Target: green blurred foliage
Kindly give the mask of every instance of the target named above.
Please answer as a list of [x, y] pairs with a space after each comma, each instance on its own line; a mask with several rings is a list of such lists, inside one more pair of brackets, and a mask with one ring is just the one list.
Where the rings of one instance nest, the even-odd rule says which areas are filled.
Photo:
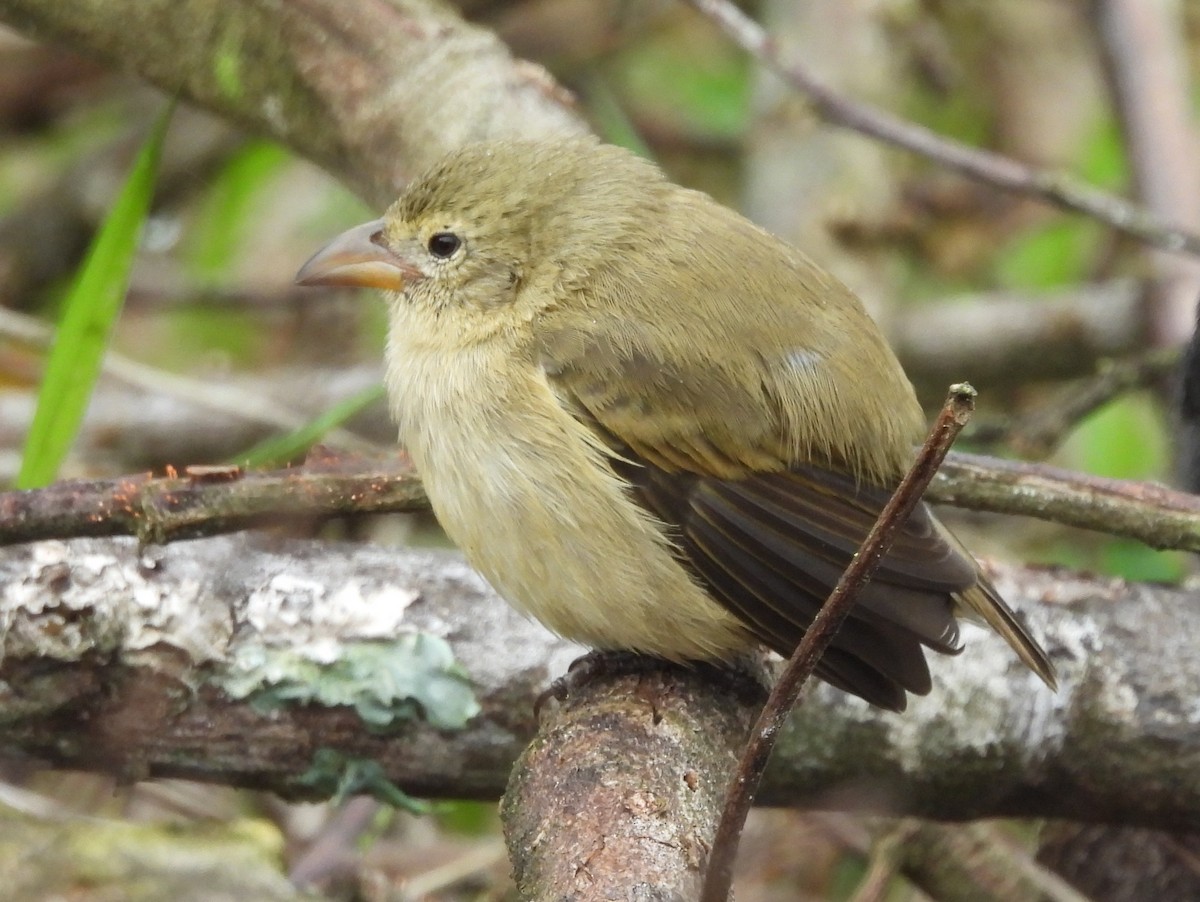
[[491, 802], [456, 801], [438, 804], [435, 811], [438, 822], [444, 829], [464, 836], [481, 836], [498, 831], [499, 827], [497, 806]]
[[713, 138], [740, 139], [748, 123], [751, 69], [745, 56], [710, 29], [692, 24], [681, 27], [656, 31], [626, 45], [611, 58], [605, 70], [618, 92], [629, 105], [634, 121], [649, 121], [664, 129]]
[[858, 855], [846, 854], [837, 861], [832, 869], [828, 886], [828, 898], [832, 900], [853, 900], [867, 873], [868, 867], [866, 860]]
[[1092, 222], [1075, 218], [1056, 220], [1033, 230], [1017, 235], [996, 258], [993, 277], [997, 285], [1005, 288], [1037, 290], [1070, 284], [1078, 280], [1094, 259], [1098, 246], [1105, 236], [1105, 230]]
[[201, 285], [215, 286], [228, 284], [231, 276], [231, 261], [238, 261], [247, 243], [253, 241], [253, 234], [248, 234], [255, 210], [260, 204], [273, 202], [270, 196], [276, 178], [293, 159], [292, 155], [279, 145], [264, 140], [255, 140], [247, 143], [228, 160], [208, 186], [204, 196], [195, 213], [185, 251], [185, 261], [194, 279]]
[[[1107, 405], [1080, 423], [1060, 452], [1068, 465], [1090, 473], [1111, 478], [1166, 481], [1171, 465], [1171, 447], [1163, 413], [1154, 397], [1145, 392], [1127, 395]], [[1185, 556], [1176, 552], [1160, 552], [1130, 540], [1105, 538], [1091, 555], [1085, 555], [1081, 561], [1077, 550], [1070, 552], [1072, 563], [1135, 580], [1175, 582], [1184, 576]]]
[[[1062, 214], [1045, 224], [1018, 235], [998, 251], [994, 266], [993, 278], [998, 286], [1017, 289], [1042, 289], [1085, 281], [1098, 262], [1101, 251], [1110, 239], [1110, 231], [1093, 220], [1075, 215]], [[1098, 123], [1093, 135], [1082, 147], [1078, 164], [1070, 169], [1074, 175], [1095, 185], [1120, 192], [1128, 177], [1128, 164], [1115, 120], [1107, 118]]]

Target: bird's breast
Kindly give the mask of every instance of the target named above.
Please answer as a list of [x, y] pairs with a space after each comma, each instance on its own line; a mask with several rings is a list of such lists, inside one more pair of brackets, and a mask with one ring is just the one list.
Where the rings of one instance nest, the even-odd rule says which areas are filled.
[[423, 480], [438, 521], [471, 562], [508, 601], [563, 636], [596, 647], [634, 649], [677, 660], [725, 658], [750, 644], [742, 627], [699, 588], [676, 560], [662, 526], [630, 498], [627, 484], [608, 466], [607, 453], [590, 431], [563, 409], [537, 365], [518, 365], [511, 349], [477, 347], [450, 352], [393, 340], [389, 355], [388, 387], [400, 433]]

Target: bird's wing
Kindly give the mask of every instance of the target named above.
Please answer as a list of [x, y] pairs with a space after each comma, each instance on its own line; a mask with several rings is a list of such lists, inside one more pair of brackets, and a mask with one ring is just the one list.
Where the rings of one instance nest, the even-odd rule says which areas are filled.
[[[672, 530], [681, 558], [716, 599], [739, 617], [770, 647], [789, 656], [890, 496], [888, 489], [862, 485], [830, 468], [789, 460], [778, 410], [760, 374], [745, 375], [717, 365], [668, 364], [647, 336], [624, 330], [620, 348], [603, 338], [614, 332], [594, 317], [560, 332], [543, 331], [539, 351], [543, 368], [560, 401], [599, 435], [614, 452], [613, 465], [630, 484], [635, 498]], [[928, 692], [930, 679], [922, 647], [954, 654], [960, 647], [953, 611], [954, 596], [976, 584], [978, 568], [923, 505], [912, 515], [817, 671], [823, 678], [882, 707], [902, 709], [906, 691]]]
[[685, 336], [656, 333], [632, 318], [618, 320], [614, 314], [593, 313], [547, 320], [538, 335], [538, 359], [561, 403], [618, 446], [665, 470], [731, 476], [753, 471], [781, 470], [789, 463], [778, 409], [764, 391], [754, 360], [697, 360]]

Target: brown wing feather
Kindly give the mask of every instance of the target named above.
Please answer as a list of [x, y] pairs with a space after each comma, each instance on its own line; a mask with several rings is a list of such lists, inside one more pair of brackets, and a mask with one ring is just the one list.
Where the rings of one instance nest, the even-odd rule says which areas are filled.
[[[836, 498], [823, 499], [813, 487], [819, 477], [812, 469], [726, 480], [667, 473], [651, 465], [620, 461], [615, 465], [630, 482], [638, 499], [673, 530], [683, 560], [716, 599], [747, 624], [763, 642], [785, 656], [791, 654], [858, 546], [843, 538], [859, 526], [845, 513], [860, 517], [859, 505]], [[924, 510], [902, 531], [898, 549], [889, 555], [834, 640], [831, 651], [818, 667], [820, 677], [879, 706], [901, 710], [906, 691], [924, 694], [930, 690], [930, 678], [922, 647], [953, 654], [960, 649], [951, 592], [971, 585], [973, 574], [929, 537]], [[924, 586], [912, 574], [915, 564], [905, 554], [922, 552], [947, 560], [942, 569], [935, 566]], [[815, 522], [803, 519], [814, 505], [821, 510]], [[795, 483], [786, 494], [777, 491], [779, 483]], [[893, 575], [912, 585], [892, 584]], [[860, 532], [860, 541], [873, 519]]]

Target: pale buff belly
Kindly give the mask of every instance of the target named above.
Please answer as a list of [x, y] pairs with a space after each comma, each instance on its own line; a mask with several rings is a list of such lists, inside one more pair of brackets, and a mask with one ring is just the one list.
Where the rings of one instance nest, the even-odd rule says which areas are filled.
[[[559, 406], [539, 373], [528, 373], [522, 386], [488, 386], [491, 369], [483, 367], [460, 385], [408, 386], [393, 398], [422, 398], [419, 409], [397, 409], [402, 439], [409, 448], [440, 523], [468, 559], [506, 600], [560, 635], [593, 647], [631, 649], [678, 661], [728, 658], [753, 643], [739, 623], [697, 586], [675, 558], [660, 526], [632, 501], [586, 429]], [[518, 404], [488, 403], [484, 399], [501, 401], [516, 397]], [[428, 377], [446, 383], [434, 369]]]

